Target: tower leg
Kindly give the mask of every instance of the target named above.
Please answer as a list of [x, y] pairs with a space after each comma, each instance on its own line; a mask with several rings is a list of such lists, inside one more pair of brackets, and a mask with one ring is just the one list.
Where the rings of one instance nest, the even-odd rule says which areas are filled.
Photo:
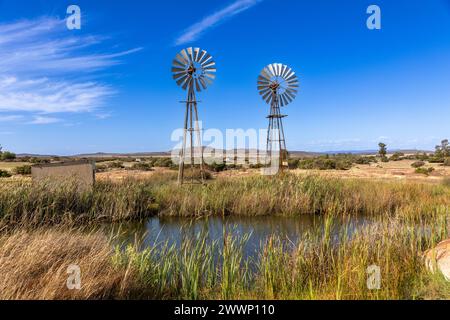
[[189, 105], [187, 102], [186, 106], [185, 119], [184, 124], [183, 143], [182, 148], [180, 152], [180, 158], [179, 169], [178, 182], [180, 185], [183, 184], [184, 178], [185, 161], [186, 151], [187, 136], [188, 126], [189, 109]]
[[[188, 97], [186, 103], [186, 111], [184, 125], [183, 144], [182, 149], [180, 153], [180, 159], [178, 179], [178, 182], [181, 186], [184, 182], [185, 176], [185, 171], [187, 148], [188, 133], [189, 131], [190, 149], [190, 153], [191, 171], [192, 175], [191, 179], [193, 184], [195, 181], [195, 155], [194, 134], [197, 133], [197, 144], [200, 149], [201, 155], [200, 171], [201, 177], [201, 182], [204, 183], [204, 164], [203, 149], [201, 141], [201, 134], [198, 121], [198, 115], [197, 104], [195, 94], [193, 87], [190, 87], [188, 91]], [[194, 126], [194, 121], [195, 123], [195, 129]]]

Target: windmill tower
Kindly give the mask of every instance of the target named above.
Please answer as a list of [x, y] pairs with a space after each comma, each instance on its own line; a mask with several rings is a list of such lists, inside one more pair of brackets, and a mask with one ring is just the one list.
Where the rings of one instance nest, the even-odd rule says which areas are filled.
[[[216, 68], [212, 56], [205, 51], [198, 48], [188, 48], [182, 50], [178, 53], [173, 61], [172, 70], [173, 78], [176, 82], [183, 90], [187, 90], [187, 100], [181, 102], [186, 105], [184, 125], [183, 145], [180, 151], [180, 159], [178, 180], [179, 184], [183, 184], [185, 179], [185, 167], [187, 155], [187, 141], [189, 137], [190, 150], [189, 154], [192, 173], [192, 183], [195, 182], [194, 176], [195, 162], [195, 149], [199, 150], [201, 155], [200, 165], [201, 183], [204, 183], [204, 171], [203, 164], [204, 164], [202, 143], [197, 106], [196, 93], [206, 89], [212, 83], [215, 78]], [[197, 146], [194, 145], [194, 135], [197, 135]]]
[[270, 105], [269, 124], [267, 136], [266, 161], [266, 165], [279, 166], [279, 172], [288, 169], [288, 153], [287, 151], [283, 123], [282, 119], [288, 116], [281, 113], [281, 107], [286, 106], [294, 100], [298, 92], [299, 84], [298, 78], [293, 70], [286, 65], [275, 63], [267, 66], [262, 70], [258, 78], [258, 91], [266, 103]]

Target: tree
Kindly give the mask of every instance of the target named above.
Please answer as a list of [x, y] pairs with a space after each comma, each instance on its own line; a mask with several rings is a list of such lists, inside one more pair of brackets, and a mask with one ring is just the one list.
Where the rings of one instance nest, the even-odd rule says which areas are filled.
[[436, 146], [436, 148], [435, 157], [440, 158], [450, 157], [450, 144], [448, 139], [444, 139], [446, 140], [442, 140], [441, 145]]
[[379, 152], [378, 152], [380, 157], [383, 158], [385, 158], [387, 154], [387, 145], [381, 142], [380, 142], [378, 146], [379, 146]]

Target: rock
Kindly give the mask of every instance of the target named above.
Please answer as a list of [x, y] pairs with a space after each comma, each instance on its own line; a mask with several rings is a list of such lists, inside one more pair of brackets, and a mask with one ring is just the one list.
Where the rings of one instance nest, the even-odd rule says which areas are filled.
[[436, 266], [444, 276], [448, 282], [450, 279], [450, 238], [440, 243], [433, 249], [426, 251], [424, 256], [425, 258], [426, 267], [434, 274]]

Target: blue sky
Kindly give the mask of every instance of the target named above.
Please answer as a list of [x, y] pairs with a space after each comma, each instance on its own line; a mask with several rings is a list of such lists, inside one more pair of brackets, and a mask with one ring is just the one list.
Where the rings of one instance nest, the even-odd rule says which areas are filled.
[[[201, 95], [200, 115], [205, 129], [263, 129], [267, 127], [268, 106], [261, 100], [256, 89], [256, 78], [265, 65], [275, 62], [288, 64], [296, 71], [300, 79], [301, 89], [297, 99], [283, 111], [289, 115], [285, 122], [288, 150], [322, 151], [375, 149], [379, 141], [384, 141], [392, 148], [411, 148], [432, 149], [442, 138], [450, 138], [450, 0], [410, 1], [264, 0], [122, 1], [0, 0], [0, 143], [5, 148], [19, 153], [72, 154], [91, 152], [135, 152], [170, 150], [174, 145], [170, 138], [173, 131], [183, 124], [183, 106], [177, 102], [186, 98], [184, 93], [172, 80], [170, 70], [172, 58], [181, 49], [188, 46], [200, 46], [212, 54], [217, 62], [217, 81]], [[79, 5], [82, 13], [82, 30], [68, 30], [65, 26], [66, 8], [73, 3]], [[366, 8], [372, 4], [380, 5], [382, 15], [382, 30], [368, 30]]]

